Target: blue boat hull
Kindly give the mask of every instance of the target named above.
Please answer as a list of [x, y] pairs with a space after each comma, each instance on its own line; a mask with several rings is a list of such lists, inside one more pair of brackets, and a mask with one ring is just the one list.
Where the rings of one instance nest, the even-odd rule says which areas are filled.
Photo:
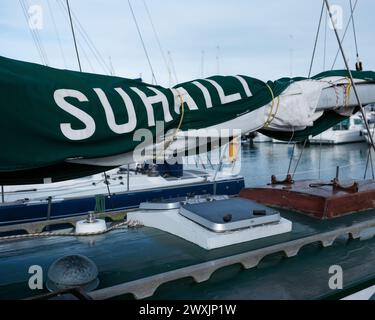
[[[112, 194], [111, 197], [105, 197], [105, 205], [106, 211], [113, 211], [138, 207], [141, 202], [150, 201], [157, 199], [163, 199], [196, 195], [213, 194], [213, 182], [204, 182], [194, 184], [171, 187], [160, 189], [154, 189], [137, 191], [133, 191], [116, 194]], [[0, 225], [8, 225], [23, 222], [30, 222], [43, 220], [47, 218], [48, 210], [48, 204], [44, 202], [40, 203], [5, 204], [0, 206]], [[92, 196], [68, 199], [57, 202], [52, 202], [50, 218], [53, 219], [85, 214], [90, 211], [94, 211], [96, 202], [95, 195]], [[244, 186], [244, 178], [237, 178], [217, 182], [216, 194], [237, 195]]]

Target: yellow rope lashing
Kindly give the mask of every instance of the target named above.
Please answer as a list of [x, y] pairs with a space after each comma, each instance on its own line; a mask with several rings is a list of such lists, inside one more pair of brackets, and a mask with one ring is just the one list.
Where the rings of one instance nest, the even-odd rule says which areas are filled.
[[275, 118], [279, 109], [280, 101], [280, 97], [277, 97], [277, 102], [275, 111], [273, 114], [273, 110], [275, 105], [275, 98], [274, 93], [271, 87], [266, 83], [266, 85], [269, 90], [271, 94], [272, 99], [271, 108], [270, 112], [264, 125], [264, 128], [268, 128], [269, 126]]
[[176, 130], [175, 135], [176, 136], [180, 130], [184, 119], [185, 110], [184, 105], [185, 104], [184, 101], [183, 97], [178, 90], [177, 88], [176, 90], [180, 99], [180, 103], [181, 103], [180, 107], [180, 111], [181, 115], [180, 116], [180, 120], [178, 126]]
[[345, 103], [344, 107], [347, 108], [349, 106], [350, 98], [350, 94], [352, 86], [352, 82], [350, 78], [346, 77], [346, 78], [348, 81], [348, 85], [346, 86], [345, 93]]
[[[164, 147], [164, 153], [166, 149], [168, 149], [171, 144], [176, 138], [177, 135], [181, 129], [183, 123], [185, 112], [184, 104], [185, 104], [183, 97], [178, 90], [178, 89], [175, 90], [177, 91], [180, 101], [180, 120], [178, 125], [171, 139], [170, 140], [165, 142]], [[162, 155], [160, 154], [156, 156], [157, 159]], [[165, 154], [164, 155], [165, 157]]]

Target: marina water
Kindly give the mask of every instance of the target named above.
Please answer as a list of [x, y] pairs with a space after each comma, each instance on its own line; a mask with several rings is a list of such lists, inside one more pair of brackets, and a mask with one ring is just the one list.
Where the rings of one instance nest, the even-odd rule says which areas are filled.
[[[340, 166], [339, 177], [341, 180], [352, 179], [363, 179], [365, 171], [368, 155], [368, 144], [364, 143], [353, 143], [355, 144], [332, 145], [307, 145], [304, 150], [294, 177], [295, 180], [310, 179], [315, 179], [332, 180], [336, 175], [336, 167]], [[293, 153], [293, 144], [261, 143], [253, 143], [247, 142], [242, 144], [241, 174], [245, 177], [246, 186], [257, 186], [264, 185], [270, 182], [271, 175], [276, 175], [279, 180], [283, 180], [286, 176], [288, 170], [290, 159]], [[291, 166], [291, 173], [293, 173], [303, 147], [302, 145], [297, 145], [294, 151], [293, 162]], [[369, 165], [367, 173], [367, 180], [372, 178], [371, 164]], [[374, 154], [372, 151], [372, 157], [374, 160]]]

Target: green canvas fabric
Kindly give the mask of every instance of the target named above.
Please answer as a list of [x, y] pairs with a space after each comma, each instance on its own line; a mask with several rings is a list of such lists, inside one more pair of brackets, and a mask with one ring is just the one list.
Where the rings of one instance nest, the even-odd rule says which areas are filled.
[[[161, 102], [152, 105], [154, 120], [164, 122], [166, 131], [177, 128], [181, 118], [176, 97], [171, 89], [123, 78], [56, 69], [36, 64], [0, 57], [0, 130], [2, 139], [0, 157], [0, 184], [36, 183], [47, 177], [55, 181], [64, 180], [103, 171], [110, 168], [77, 165], [65, 163], [67, 159], [108, 157], [132, 151], [140, 142], [134, 141], [133, 135], [136, 130], [146, 128], [151, 130], [156, 135], [155, 126], [151, 125], [146, 106], [138, 93], [131, 88], [135, 88], [148, 97], [156, 96], [155, 90], [163, 94], [167, 101], [170, 119], [166, 120], [166, 113]], [[208, 107], [204, 94], [193, 81], [177, 85], [178, 92], [185, 89], [195, 102], [197, 109], [190, 108], [186, 100], [184, 106], [184, 115], [181, 130], [205, 128], [224, 122], [253, 111], [271, 102], [272, 98], [269, 86], [276, 98], [293, 82], [305, 78], [287, 78], [266, 82], [246, 76], [241, 76], [252, 93], [250, 97], [242, 83], [234, 77], [214, 76], [207, 79], [218, 83], [226, 95], [240, 94], [240, 99], [224, 104], [218, 91], [212, 83], [203, 79], [194, 80], [199, 84], [203, 85], [209, 93], [213, 107]], [[73, 97], [66, 97], [65, 101], [88, 115], [95, 122], [95, 132], [85, 139], [72, 140], [62, 133], [61, 124], [69, 124], [73, 130], [85, 129], [85, 123], [57, 105], [54, 95], [60, 89], [75, 90], [82, 94], [87, 101], [81, 101]], [[101, 90], [108, 99], [116, 124], [126, 124], [130, 120], [123, 97], [115, 90], [121, 88], [133, 103], [136, 117], [136, 126], [129, 132], [119, 134], [111, 130], [104, 108], [94, 88]], [[375, 74], [371, 72], [353, 73], [356, 78], [375, 80]], [[346, 71], [334, 71], [315, 76], [314, 78], [336, 75], [346, 76]], [[323, 123], [316, 126], [318, 131], [333, 124], [329, 117], [322, 119]], [[311, 128], [297, 134], [302, 140]]]
[[[346, 119], [349, 117], [342, 116], [333, 111], [326, 111], [321, 117], [314, 122], [313, 126], [307, 128], [303, 130], [294, 132], [278, 132], [272, 131], [265, 129], [259, 130], [259, 132], [269, 137], [282, 141], [288, 141], [301, 142], [306, 140], [311, 136], [313, 137], [323, 132]], [[328, 71], [317, 74], [311, 79], [319, 80], [328, 77], [349, 77], [347, 70], [331, 70], [333, 71]], [[351, 71], [353, 78], [358, 79], [362, 79], [371, 82], [375, 82], [375, 73], [371, 71]], [[292, 80], [297, 81], [307, 79], [305, 78], [295, 78]], [[353, 111], [355, 113], [359, 111], [359, 107]], [[286, 81], [290, 78], [286, 78], [285, 81]]]

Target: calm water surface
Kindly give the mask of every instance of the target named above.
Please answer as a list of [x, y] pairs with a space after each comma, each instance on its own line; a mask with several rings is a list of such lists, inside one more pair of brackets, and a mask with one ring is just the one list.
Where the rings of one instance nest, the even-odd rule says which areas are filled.
[[[365, 143], [356, 143], [333, 146], [324, 146], [314, 145], [306, 146], [304, 150], [294, 178], [297, 179], [331, 179], [335, 177], [336, 173], [336, 166], [340, 166], [340, 179], [363, 179], [368, 155], [368, 145]], [[250, 186], [263, 185], [270, 182], [271, 176], [273, 173], [280, 179], [284, 179], [288, 170], [289, 164], [293, 151], [293, 145], [269, 143], [259, 143], [253, 144], [249, 143], [242, 143], [241, 164], [241, 174], [245, 177], [246, 185]], [[301, 152], [303, 148], [302, 145], [297, 145], [294, 152], [293, 161], [291, 172], [293, 172]], [[371, 168], [370, 166], [366, 178], [372, 178]], [[375, 161], [374, 152], [372, 156]]]

